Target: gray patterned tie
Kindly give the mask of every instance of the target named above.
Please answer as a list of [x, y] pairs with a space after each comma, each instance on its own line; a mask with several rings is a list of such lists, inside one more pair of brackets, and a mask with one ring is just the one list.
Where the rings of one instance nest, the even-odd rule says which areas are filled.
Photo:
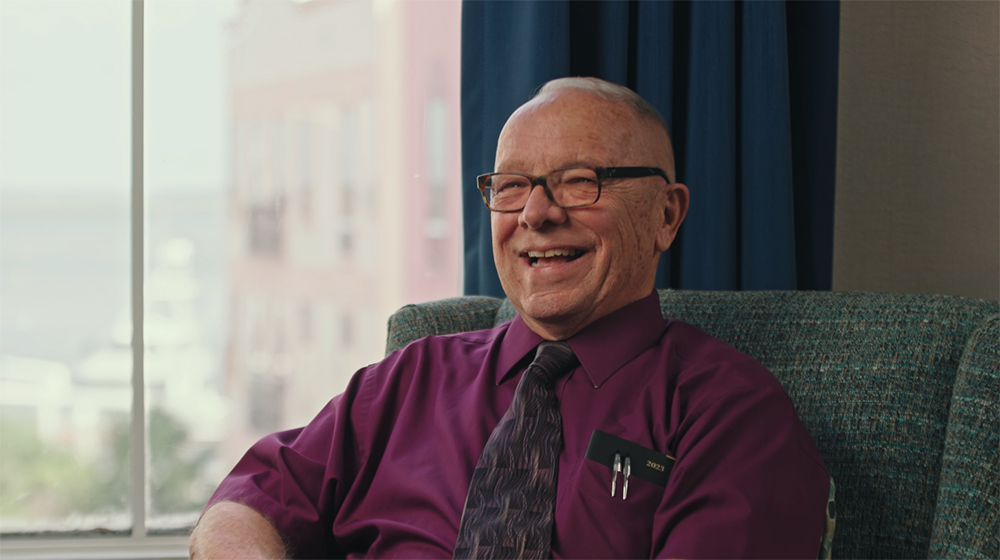
[[556, 380], [573, 369], [579, 362], [566, 342], [544, 342], [539, 345], [535, 358], [522, 375], [509, 409], [501, 419], [488, 440], [472, 477], [453, 557], [457, 559], [518, 558], [550, 558], [550, 544], [554, 513], [558, 460], [562, 437], [561, 420], [553, 388]]

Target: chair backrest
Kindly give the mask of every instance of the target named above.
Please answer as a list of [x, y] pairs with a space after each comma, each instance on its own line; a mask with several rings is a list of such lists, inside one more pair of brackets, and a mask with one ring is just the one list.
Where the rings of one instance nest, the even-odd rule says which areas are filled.
[[[952, 397], [942, 465], [934, 528], [928, 558], [1000, 558], [1000, 374], [1000, 315], [994, 315], [975, 331], [967, 343], [959, 368]], [[988, 512], [990, 516], [983, 516], [981, 512]]]
[[[949, 296], [828, 292], [703, 292], [662, 290], [659, 295], [664, 316], [678, 318], [705, 330], [760, 361], [783, 383], [837, 483], [837, 529], [833, 549], [833, 557], [858, 558], [926, 557], [937, 553], [985, 558], [1000, 557], [1000, 513], [997, 500], [1000, 413], [1000, 361], [997, 350], [997, 302]], [[388, 352], [422, 336], [489, 328], [512, 318], [515, 312], [509, 301], [483, 297], [465, 297], [405, 307], [390, 318]], [[987, 422], [978, 428], [977, 417]], [[975, 448], [970, 460], [968, 446]]]

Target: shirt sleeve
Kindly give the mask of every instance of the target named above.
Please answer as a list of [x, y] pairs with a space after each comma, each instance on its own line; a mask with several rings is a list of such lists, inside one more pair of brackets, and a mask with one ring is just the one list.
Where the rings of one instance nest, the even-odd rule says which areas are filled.
[[344, 393], [332, 399], [307, 426], [266, 436], [251, 447], [213, 494], [205, 509], [223, 500], [245, 504], [259, 512], [273, 524], [295, 557], [304, 558], [321, 558], [344, 557], [332, 538], [331, 529], [333, 519], [353, 481], [364, 454], [353, 426], [363, 426], [365, 419], [365, 370], [361, 370], [352, 379]]
[[829, 479], [817, 449], [795, 413], [791, 400], [770, 373], [754, 361], [746, 365], [765, 373], [770, 381], [758, 384], [739, 384], [723, 393], [688, 404], [677, 403], [676, 463], [669, 478], [663, 502], [655, 515], [653, 553], [658, 558], [816, 558], [819, 551]]

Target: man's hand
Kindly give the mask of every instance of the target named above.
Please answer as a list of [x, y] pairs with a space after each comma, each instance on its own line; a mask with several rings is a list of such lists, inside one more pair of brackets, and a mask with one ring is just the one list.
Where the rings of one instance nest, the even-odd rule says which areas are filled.
[[272, 524], [254, 509], [235, 502], [219, 502], [205, 512], [194, 529], [189, 540], [189, 551], [192, 559], [201, 560], [215, 560], [219, 559], [246, 560], [281, 559], [287, 558], [285, 548], [280, 536]]

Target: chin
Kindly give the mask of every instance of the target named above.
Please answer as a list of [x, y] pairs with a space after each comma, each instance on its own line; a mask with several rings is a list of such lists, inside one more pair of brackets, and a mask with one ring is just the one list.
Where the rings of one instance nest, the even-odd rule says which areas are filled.
[[542, 323], [554, 323], [565, 322], [584, 312], [583, 306], [577, 301], [568, 300], [563, 294], [553, 294], [551, 295], [541, 295], [529, 296], [521, 300], [519, 311], [523, 317], [528, 317]]

